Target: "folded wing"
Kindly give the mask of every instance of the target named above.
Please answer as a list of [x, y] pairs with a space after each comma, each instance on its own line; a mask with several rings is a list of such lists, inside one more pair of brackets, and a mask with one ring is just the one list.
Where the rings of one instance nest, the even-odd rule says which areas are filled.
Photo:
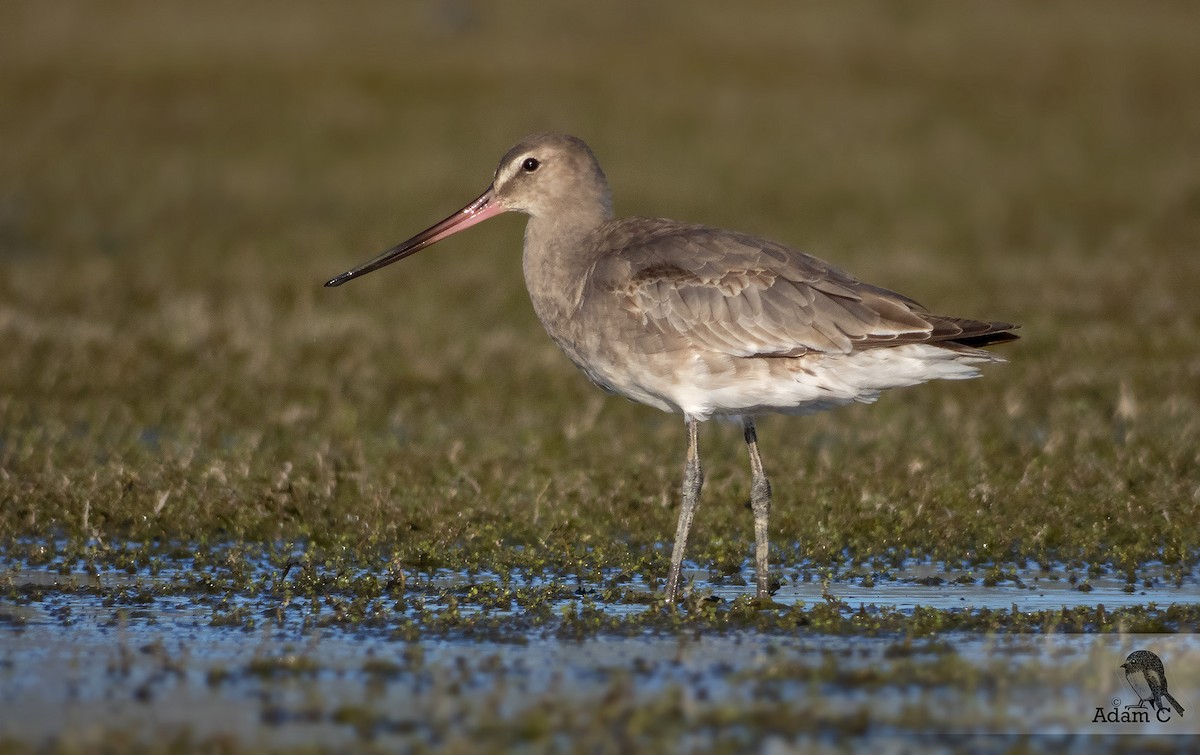
[[844, 354], [859, 350], [911, 343], [938, 343], [951, 348], [980, 346], [1015, 339], [1012, 325], [933, 315], [909, 297], [862, 282], [817, 258], [774, 243], [746, 235], [663, 220], [649, 224], [642, 218], [637, 225], [616, 225], [604, 242], [610, 252], [599, 258], [592, 272], [592, 286], [618, 297], [620, 306], [646, 327], [685, 337], [696, 346], [738, 357], [799, 357], [811, 352]]

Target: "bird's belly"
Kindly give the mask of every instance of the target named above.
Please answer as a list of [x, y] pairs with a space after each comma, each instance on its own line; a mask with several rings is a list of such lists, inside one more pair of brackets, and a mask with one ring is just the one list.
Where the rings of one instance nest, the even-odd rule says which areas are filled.
[[721, 353], [696, 350], [650, 350], [599, 348], [589, 349], [561, 344], [564, 350], [595, 384], [610, 392], [665, 411], [678, 412], [697, 419], [769, 413], [808, 414], [855, 402], [873, 402], [884, 389], [918, 384], [932, 379], [958, 379], [975, 377], [979, 374], [973, 363], [994, 359], [984, 352], [960, 353], [922, 343], [843, 354], [809, 354], [802, 357], [739, 357]]

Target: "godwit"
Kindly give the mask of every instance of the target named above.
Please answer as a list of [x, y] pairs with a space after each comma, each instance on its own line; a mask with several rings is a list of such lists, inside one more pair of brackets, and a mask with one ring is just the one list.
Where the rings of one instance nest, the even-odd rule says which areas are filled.
[[325, 284], [333, 287], [399, 260], [490, 217], [512, 210], [528, 214], [523, 253], [524, 277], [535, 312], [551, 338], [586, 376], [603, 390], [685, 417], [688, 439], [681, 505], [666, 589], [667, 601], [677, 599], [684, 551], [703, 482], [697, 439], [699, 423], [717, 416], [741, 422], [749, 452], [758, 598], [769, 599], [768, 522], [771, 491], [758, 450], [754, 416], [765, 413], [806, 414], [853, 402], [873, 402], [882, 390], [935, 380], [977, 377], [976, 364], [1004, 361], [978, 347], [1015, 339], [1015, 325], [934, 315], [910, 298], [863, 282], [817, 258], [774, 242], [739, 233], [655, 218], [614, 218], [608, 182], [589, 146], [574, 136], [542, 132], [525, 138], [503, 156], [487, 191], [453, 215]]

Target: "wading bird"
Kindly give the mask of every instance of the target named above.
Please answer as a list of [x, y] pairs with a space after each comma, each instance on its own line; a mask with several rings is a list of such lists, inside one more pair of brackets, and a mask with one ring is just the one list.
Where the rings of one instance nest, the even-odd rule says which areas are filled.
[[735, 232], [655, 218], [614, 218], [609, 184], [590, 148], [577, 137], [543, 132], [526, 137], [503, 156], [486, 191], [455, 214], [325, 284], [333, 287], [392, 263], [495, 215], [514, 210], [529, 215], [524, 238], [523, 275], [536, 314], [555, 344], [601, 389], [684, 417], [688, 436], [681, 505], [666, 588], [667, 601], [677, 599], [684, 551], [703, 483], [697, 436], [699, 423], [717, 416], [740, 422], [750, 454], [757, 598], [769, 598], [768, 525], [771, 489], [759, 455], [754, 417], [763, 413], [807, 414], [854, 402], [873, 402], [883, 390], [936, 380], [977, 377], [976, 364], [1004, 361], [979, 347], [1015, 339], [1015, 325], [934, 315], [910, 298], [861, 281], [822, 260], [777, 243]]

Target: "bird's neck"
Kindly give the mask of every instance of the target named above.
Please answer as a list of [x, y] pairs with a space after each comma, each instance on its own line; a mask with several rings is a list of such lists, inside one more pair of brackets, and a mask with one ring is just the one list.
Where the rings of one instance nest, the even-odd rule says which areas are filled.
[[610, 205], [596, 203], [589, 213], [583, 208], [569, 215], [557, 214], [550, 217], [531, 217], [526, 227], [523, 258], [523, 270], [526, 284], [536, 313], [553, 338], [559, 340], [558, 328], [569, 319], [578, 306], [587, 274], [602, 250], [596, 243], [598, 230], [613, 217]]

